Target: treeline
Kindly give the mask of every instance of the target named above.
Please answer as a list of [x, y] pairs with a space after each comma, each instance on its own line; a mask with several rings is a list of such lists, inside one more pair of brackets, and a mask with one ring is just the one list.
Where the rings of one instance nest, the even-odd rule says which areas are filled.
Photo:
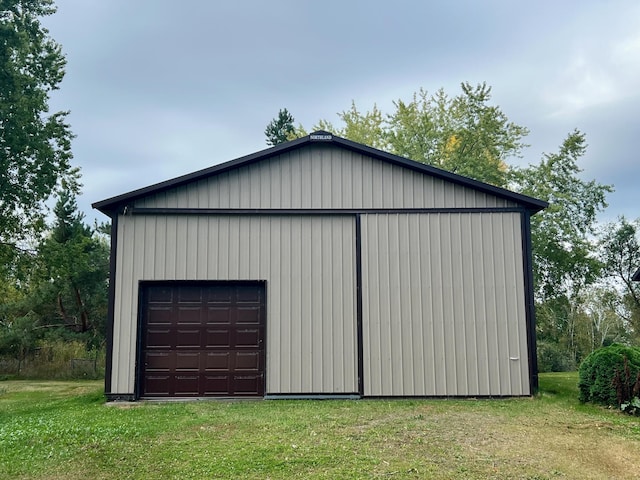
[[0, 293], [2, 300], [0, 307], [0, 374], [13, 374], [38, 377], [101, 376], [104, 366], [104, 361], [109, 265], [109, 239], [106, 225], [89, 226], [84, 223], [82, 214], [78, 211], [74, 195], [67, 191], [58, 193], [58, 199], [53, 210], [55, 219], [31, 248], [25, 247], [14, 253], [13, 262], [3, 268], [0, 283]]
[[[317, 122], [310, 131], [326, 130], [342, 137], [478, 180], [547, 201], [551, 205], [531, 218], [539, 367], [541, 371], [575, 370], [583, 359], [596, 348], [614, 343], [640, 345], [640, 284], [631, 280], [636, 269], [640, 267], [639, 221], [619, 217], [615, 222], [604, 225], [598, 223], [598, 218], [607, 208], [607, 197], [614, 187], [583, 178], [580, 162], [586, 151], [586, 135], [577, 130], [568, 133], [557, 152], [544, 154], [537, 164], [520, 167], [514, 162], [528, 146], [525, 142], [529, 129], [511, 122], [499, 107], [491, 103], [491, 88], [484, 83], [477, 85], [462, 82], [460, 94], [451, 97], [442, 89], [431, 95], [422, 88], [409, 99], [395, 101], [391, 113], [382, 113], [375, 104], [371, 110], [361, 112], [353, 102], [349, 109], [338, 113], [339, 125], [323, 119]], [[267, 145], [273, 145], [308, 134], [287, 109], [282, 109], [265, 130]]]

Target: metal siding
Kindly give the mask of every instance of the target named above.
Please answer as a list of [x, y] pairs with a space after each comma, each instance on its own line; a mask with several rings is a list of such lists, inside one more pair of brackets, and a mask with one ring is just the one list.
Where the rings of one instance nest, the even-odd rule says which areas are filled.
[[132, 374], [135, 361], [135, 350], [132, 346], [131, 339], [135, 339], [135, 325], [126, 320], [129, 316], [124, 314], [125, 310], [130, 307], [136, 295], [137, 285], [133, 285], [134, 247], [136, 239], [134, 226], [130, 224], [125, 224], [124, 218], [120, 215], [118, 223], [118, 244], [122, 246], [117, 250], [116, 268], [119, 278], [116, 284], [115, 298], [112, 378], [112, 393], [130, 393], [134, 391]]
[[515, 207], [515, 203], [399, 166], [361, 155], [336, 146], [315, 144], [233, 170], [139, 200], [135, 204], [140, 207], [209, 208], [331, 209], [340, 208], [350, 209], [369, 208], [432, 208]]
[[142, 280], [183, 280], [192, 279], [239, 280], [258, 279], [267, 281], [267, 393], [352, 393], [357, 391], [354, 218], [350, 216], [315, 217], [211, 216], [120, 216], [118, 224], [117, 280], [115, 301], [112, 393], [130, 393], [134, 392], [138, 306], [138, 283]]
[[366, 396], [426, 396], [529, 395], [522, 247], [519, 213], [441, 213], [437, 214], [376, 214], [362, 215], [364, 373]]

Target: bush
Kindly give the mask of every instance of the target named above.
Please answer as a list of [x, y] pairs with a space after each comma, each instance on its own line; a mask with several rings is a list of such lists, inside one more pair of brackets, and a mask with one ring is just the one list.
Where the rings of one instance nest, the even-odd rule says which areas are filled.
[[562, 348], [559, 344], [543, 341], [539, 341], [537, 347], [538, 367], [538, 371], [542, 373], [551, 372], [563, 372], [576, 371], [577, 367], [575, 362], [570, 352], [568, 352], [566, 348]]
[[610, 346], [598, 349], [585, 358], [579, 369], [579, 401], [584, 402], [590, 402], [609, 406], [614, 405], [618, 406], [632, 399], [640, 370], [640, 348], [628, 347], [614, 344]]
[[100, 349], [87, 350], [85, 343], [77, 340], [65, 341], [58, 339], [49, 339], [39, 341], [34, 352], [18, 364], [17, 360], [9, 358], [0, 358], [0, 374], [12, 374], [25, 379], [78, 379], [82, 378], [93, 379], [103, 378], [105, 366], [105, 353], [104, 348]]

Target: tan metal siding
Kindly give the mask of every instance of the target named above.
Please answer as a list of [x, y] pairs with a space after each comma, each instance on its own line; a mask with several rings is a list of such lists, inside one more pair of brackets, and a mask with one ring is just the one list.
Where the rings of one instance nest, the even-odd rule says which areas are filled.
[[515, 213], [371, 214], [362, 216], [363, 332], [365, 396], [423, 396], [529, 395], [529, 388], [523, 263], [520, 215]]
[[223, 208], [253, 208], [288, 209], [432, 208], [515, 207], [515, 203], [424, 174], [333, 146], [320, 144], [309, 146], [195, 182], [187, 187], [183, 186], [136, 201], [138, 207]]
[[116, 295], [115, 303], [112, 393], [133, 393], [138, 301], [138, 284], [140, 280], [267, 280], [267, 393], [352, 393], [357, 391], [354, 218], [343, 216], [322, 217], [200, 216], [119, 216]]

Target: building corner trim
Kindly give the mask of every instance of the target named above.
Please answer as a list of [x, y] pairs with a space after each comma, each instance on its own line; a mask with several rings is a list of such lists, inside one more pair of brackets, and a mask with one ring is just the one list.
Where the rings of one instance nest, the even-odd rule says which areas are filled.
[[115, 302], [116, 265], [118, 234], [118, 213], [114, 212], [111, 222], [110, 239], [110, 254], [109, 277], [108, 295], [107, 316], [106, 347], [105, 380], [105, 395], [111, 395], [112, 387], [113, 340], [114, 334]]
[[530, 394], [533, 395], [538, 391], [538, 376], [537, 353], [535, 302], [532, 252], [531, 229], [531, 213], [526, 209], [521, 216], [523, 259], [524, 271], [526, 328], [529, 366], [529, 372]]

